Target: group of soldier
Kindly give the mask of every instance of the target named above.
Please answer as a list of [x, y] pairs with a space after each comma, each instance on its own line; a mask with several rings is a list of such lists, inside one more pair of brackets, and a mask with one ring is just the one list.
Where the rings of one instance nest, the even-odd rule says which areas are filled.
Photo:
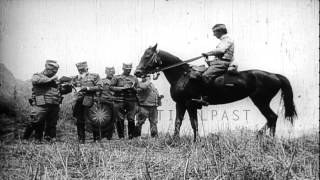
[[[32, 76], [32, 97], [29, 101], [32, 106], [30, 121], [26, 126], [23, 138], [28, 140], [34, 131], [34, 136], [37, 141], [42, 141], [43, 137], [47, 141], [56, 141], [56, 129], [59, 118], [60, 105], [63, 99], [63, 95], [70, 93], [75, 90], [73, 101], [73, 115], [76, 120], [78, 139], [80, 143], [85, 143], [86, 138], [85, 134], [87, 122], [92, 122], [91, 127], [94, 141], [100, 140], [104, 137], [111, 139], [115, 128], [120, 139], [125, 137], [125, 120], [127, 120], [128, 130], [127, 129], [129, 139], [136, 137], [141, 136], [141, 129], [146, 119], [149, 119], [150, 125], [151, 137], [158, 137], [157, 122], [158, 113], [157, 109], [163, 96], [160, 96], [157, 90], [151, 81], [150, 76], [146, 75], [139, 82], [138, 78], [130, 74], [132, 69], [132, 64], [123, 64], [123, 73], [116, 76], [114, 67], [105, 67], [106, 78], [101, 79], [98, 74], [89, 72], [87, 62], [80, 62], [76, 64], [79, 74], [72, 77], [63, 77], [59, 79], [56, 75], [59, 68], [57, 61], [53, 60], [46, 60], [44, 72], [36, 73]], [[101, 133], [101, 127], [96, 126], [102, 126], [106, 132]], [[94, 113], [99, 109], [100, 114]], [[106, 120], [98, 123], [94, 121]], [[92, 110], [94, 106], [95, 110]]]
[[[124, 138], [125, 119], [127, 119], [128, 124], [128, 136], [130, 139], [141, 135], [141, 128], [147, 117], [150, 122], [151, 137], [157, 137], [157, 111], [161, 98], [157, 90], [151, 82], [149, 77], [142, 77], [142, 81], [138, 81], [137, 77], [130, 75], [133, 64], [123, 64], [123, 73], [119, 75], [114, 76], [115, 72], [114, 68], [106, 68], [106, 79], [100, 79], [99, 74], [88, 73], [88, 66], [86, 62], [81, 62], [76, 64], [79, 75], [70, 78], [71, 84], [64, 84], [64, 80], [58, 79], [56, 74], [60, 66], [55, 61], [47, 59], [44, 72], [33, 74], [32, 81], [33, 89], [32, 98], [30, 102], [33, 106], [33, 110], [31, 113], [31, 123], [28, 124], [25, 131], [24, 138], [28, 139], [35, 130], [35, 139], [41, 140], [44, 132], [45, 139], [50, 141], [56, 137], [56, 127], [63, 94], [71, 93], [73, 86], [78, 89], [75, 94], [73, 109], [73, 115], [77, 120], [77, 126], [78, 138], [81, 143], [85, 143], [85, 123], [91, 120], [92, 124], [93, 139], [96, 140], [106, 137], [111, 140], [115, 124], [119, 138]], [[203, 80], [207, 83], [222, 73], [226, 72], [233, 62], [234, 43], [227, 33], [227, 27], [223, 24], [217, 24], [212, 27], [213, 35], [221, 41], [214, 50], [202, 54], [209, 66], [202, 75]], [[96, 107], [97, 103], [106, 113], [96, 113], [97, 116], [92, 117], [92, 107]], [[192, 99], [202, 105], [208, 105], [207, 96], [201, 96], [201, 99]], [[110, 123], [101, 123], [101, 120], [109, 116]], [[101, 126], [108, 131], [102, 133], [96, 129], [101, 129]], [[208, 59], [209, 56], [216, 56], [212, 61]]]

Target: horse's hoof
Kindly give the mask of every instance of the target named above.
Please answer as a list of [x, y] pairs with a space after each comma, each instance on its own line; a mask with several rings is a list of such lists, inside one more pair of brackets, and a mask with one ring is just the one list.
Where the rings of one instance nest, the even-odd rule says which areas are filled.
[[261, 136], [265, 134], [264, 131], [265, 130], [260, 130], [257, 132], [258, 133], [256, 134]]
[[199, 135], [198, 134], [195, 138], [194, 136], [193, 142], [196, 143], [201, 142], [201, 139]]

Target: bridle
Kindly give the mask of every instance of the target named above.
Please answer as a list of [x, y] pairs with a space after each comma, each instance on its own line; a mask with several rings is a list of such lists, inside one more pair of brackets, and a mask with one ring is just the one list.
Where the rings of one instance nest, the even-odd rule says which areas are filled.
[[149, 61], [151, 62], [147, 64], [147, 65], [151, 63], [152, 65], [154, 64], [156, 65], [155, 69], [150, 71], [149, 73], [152, 74], [159, 72], [160, 72], [159, 67], [161, 64], [162, 66], [162, 62], [159, 56], [158, 55], [159, 51], [157, 51], [153, 52], [153, 53], [150, 59], [152, 59]]
[[[146, 66], [142, 69], [145, 71], [143, 74], [153, 74], [161, 71], [158, 71], [159, 67], [162, 63], [162, 62], [159, 56], [158, 55], [158, 51], [155, 51], [149, 59], [147, 63], [143, 66]], [[156, 68], [153, 70], [146, 71], [148, 70], [145, 70], [149, 67], [154, 66], [155, 64]]]

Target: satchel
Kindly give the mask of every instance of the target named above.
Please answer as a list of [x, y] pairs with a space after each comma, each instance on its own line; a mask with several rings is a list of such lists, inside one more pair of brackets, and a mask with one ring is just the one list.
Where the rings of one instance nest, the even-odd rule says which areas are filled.
[[46, 103], [45, 98], [42, 94], [42, 96], [35, 96], [35, 104], [38, 106], [47, 104]]

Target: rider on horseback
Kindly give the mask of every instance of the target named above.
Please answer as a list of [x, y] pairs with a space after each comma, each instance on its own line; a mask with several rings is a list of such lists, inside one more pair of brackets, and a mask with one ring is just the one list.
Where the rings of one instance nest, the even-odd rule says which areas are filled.
[[[212, 27], [213, 35], [217, 38], [221, 40], [214, 50], [211, 51], [206, 53], [202, 53], [202, 56], [206, 58], [206, 61], [209, 67], [207, 69], [202, 75], [202, 77], [203, 81], [207, 84], [213, 79], [227, 71], [228, 68], [230, 64], [233, 60], [234, 48], [234, 43], [232, 39], [228, 36], [226, 26], [223, 24], [217, 24]], [[204, 105], [205, 105], [209, 104], [206, 102], [206, 97], [203, 97], [199, 100], [194, 100]], [[209, 55], [210, 56], [214, 56], [216, 57], [212, 60], [208, 60]]]
[[[230, 64], [233, 60], [234, 48], [234, 43], [232, 39], [228, 36], [226, 26], [223, 24], [217, 24], [212, 27], [213, 35], [217, 38], [221, 40], [221, 41], [216, 47], [214, 50], [206, 53], [202, 53], [202, 54], [206, 59], [209, 66], [207, 70], [202, 74], [203, 76], [204, 81], [208, 83], [210, 80], [220, 75], [227, 70]], [[209, 61], [207, 56], [215, 56], [214, 60]]]

